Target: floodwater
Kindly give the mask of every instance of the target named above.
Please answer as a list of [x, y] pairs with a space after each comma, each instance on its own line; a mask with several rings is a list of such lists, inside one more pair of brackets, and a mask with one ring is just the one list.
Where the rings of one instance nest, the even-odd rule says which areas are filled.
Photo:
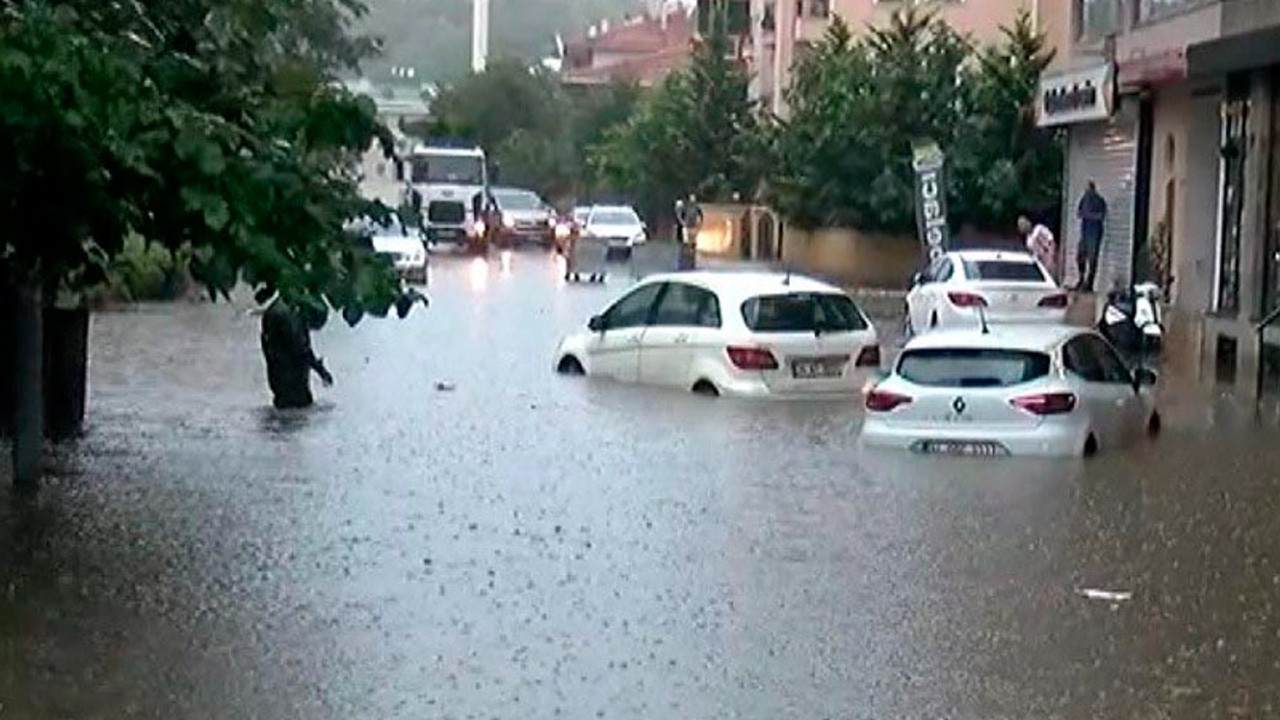
[[[54, 459], [55, 476], [35, 498], [0, 493], [0, 718], [797, 718], [1264, 718], [1280, 716], [1280, 451], [1276, 423], [1172, 380], [1164, 436], [1152, 446], [1091, 461], [935, 461], [858, 451], [856, 402], [748, 403], [560, 378], [550, 371], [554, 346], [624, 286], [564, 286], [553, 260], [532, 252], [487, 262], [437, 257], [430, 306], [407, 320], [328, 326], [315, 341], [338, 380], [312, 412], [282, 414], [269, 410], [254, 315], [226, 304], [153, 307], [94, 317], [89, 436]], [[1126, 601], [1086, 599], [1085, 588], [1132, 593]]]

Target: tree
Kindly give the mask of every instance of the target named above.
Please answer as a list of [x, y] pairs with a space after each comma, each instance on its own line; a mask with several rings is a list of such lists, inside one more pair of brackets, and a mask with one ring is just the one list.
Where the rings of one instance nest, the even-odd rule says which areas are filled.
[[1060, 200], [1063, 154], [1060, 141], [1052, 130], [1037, 127], [1035, 107], [1039, 77], [1055, 56], [1044, 35], [1037, 31], [1029, 14], [1024, 12], [1009, 26], [1002, 28], [1002, 42], [981, 48], [969, 87], [968, 113], [961, 124], [966, 142], [953, 153], [953, 174], [958, 200], [955, 213], [980, 227], [1009, 226], [1019, 213], [1051, 207]]
[[752, 196], [760, 179], [755, 175], [758, 125], [756, 110], [748, 95], [749, 78], [744, 67], [732, 54], [732, 44], [721, 23], [712, 23], [712, 31], [696, 48], [689, 67], [669, 74], [662, 84], [643, 100], [636, 114], [626, 123], [615, 127], [593, 153], [592, 166], [603, 183], [635, 195], [650, 219], [670, 217], [672, 202], [678, 197], [692, 193], [709, 200], [729, 200], [733, 195]]
[[377, 139], [390, 151], [390, 135], [377, 123], [372, 102], [349, 94], [334, 82], [339, 72], [353, 69], [375, 46], [350, 34], [350, 23], [364, 11], [357, 0], [0, 0], [0, 129], [0, 221], [7, 230], [0, 244], [0, 276], [21, 286], [82, 288], [99, 280], [133, 234], [172, 250], [189, 249], [194, 273], [213, 295], [225, 295], [241, 281], [255, 288], [260, 301], [279, 293], [293, 303], [325, 314], [331, 306], [353, 325], [365, 314], [407, 313], [416, 296], [402, 292], [387, 262], [350, 242], [343, 223], [358, 215], [386, 216], [387, 208], [361, 198], [350, 166]]

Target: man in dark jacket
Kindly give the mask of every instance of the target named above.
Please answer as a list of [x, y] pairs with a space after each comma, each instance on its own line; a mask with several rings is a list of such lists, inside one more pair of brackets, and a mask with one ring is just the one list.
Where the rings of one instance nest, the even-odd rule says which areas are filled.
[[265, 311], [262, 318], [261, 343], [267, 367], [268, 383], [273, 395], [273, 404], [278, 409], [292, 409], [309, 407], [314, 403], [309, 384], [309, 372], [316, 371], [327, 388], [334, 380], [321, 359], [313, 353], [310, 338], [311, 327], [302, 314], [277, 297]]

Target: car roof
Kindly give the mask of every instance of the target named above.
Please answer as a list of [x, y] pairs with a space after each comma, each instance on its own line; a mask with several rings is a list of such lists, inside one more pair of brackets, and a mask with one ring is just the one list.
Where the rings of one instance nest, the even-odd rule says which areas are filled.
[[1000, 349], [1048, 353], [1075, 336], [1094, 334], [1090, 328], [1068, 325], [1029, 325], [1004, 324], [989, 326], [986, 334], [977, 328], [932, 331], [910, 339], [903, 348], [904, 352], [925, 349]]
[[607, 205], [600, 204], [589, 206], [587, 209], [591, 211], [597, 211], [601, 210], [612, 211], [621, 211], [625, 212], [636, 213], [634, 207], [627, 205]]
[[491, 187], [491, 192], [498, 193], [524, 194], [537, 196], [538, 193], [530, 189], [506, 186]]
[[951, 257], [968, 262], [989, 262], [994, 261], [1016, 263], [1035, 263], [1035, 258], [1025, 251], [1015, 250], [984, 249], [986, 250], [962, 250], [949, 253]]
[[843, 289], [806, 276], [775, 271], [713, 270], [695, 270], [656, 274], [646, 277], [643, 283], [672, 282], [682, 282], [697, 285], [721, 294], [745, 297], [766, 294], [783, 294], [791, 292], [831, 293], [846, 294]]

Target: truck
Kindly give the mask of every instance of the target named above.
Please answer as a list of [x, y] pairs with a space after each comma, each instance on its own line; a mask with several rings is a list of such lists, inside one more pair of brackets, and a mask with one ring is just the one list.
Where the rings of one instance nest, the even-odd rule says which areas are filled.
[[488, 252], [493, 201], [489, 185], [489, 170], [486, 154], [482, 148], [470, 145], [440, 141], [415, 145], [404, 157], [405, 201], [411, 202], [410, 194], [416, 190], [420, 198], [424, 237], [429, 246], [449, 245], [481, 253]]

